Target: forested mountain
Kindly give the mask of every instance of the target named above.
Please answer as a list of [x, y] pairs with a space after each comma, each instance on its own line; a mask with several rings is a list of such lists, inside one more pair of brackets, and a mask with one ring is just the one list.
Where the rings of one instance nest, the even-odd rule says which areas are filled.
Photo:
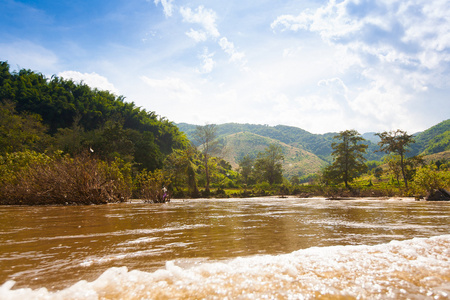
[[[281, 146], [285, 155], [285, 159], [284, 168], [287, 176], [296, 175], [304, 175], [316, 172], [324, 165], [332, 161], [331, 155], [332, 151], [331, 144], [334, 140], [333, 137], [339, 133], [314, 134], [296, 127], [280, 125], [275, 126], [246, 124], [229, 123], [225, 124], [217, 125], [217, 133], [220, 140], [221, 138], [226, 146], [226, 153], [224, 156], [235, 168], [239, 160], [243, 155], [262, 150], [271, 143], [275, 143]], [[442, 122], [423, 132], [415, 134], [416, 143], [411, 146], [411, 151], [409, 155], [425, 154], [427, 155], [447, 150], [450, 150], [450, 120]], [[379, 149], [378, 143], [379, 137], [373, 132], [361, 134], [368, 145], [367, 153], [365, 156], [367, 160], [380, 160], [386, 154], [374, 151]], [[193, 136], [196, 126], [191, 124], [182, 123], [177, 124], [181, 131], [185, 132], [188, 138], [195, 143]]]
[[421, 154], [428, 155], [450, 150], [450, 118], [420, 133], [416, 134], [415, 138], [416, 142], [412, 147], [412, 154], [414, 155]]
[[293, 176], [299, 176], [299, 177], [316, 173], [327, 163], [314, 154], [298, 147], [292, 146], [278, 140], [248, 132], [239, 132], [220, 137], [221, 143], [225, 145], [223, 153], [223, 158], [231, 164], [236, 169], [239, 167], [239, 162], [244, 156], [249, 155], [254, 158], [256, 157], [258, 152], [262, 152], [272, 144], [276, 144], [280, 146], [285, 158], [283, 162], [283, 175], [289, 178]]
[[[39, 73], [23, 69], [17, 72], [10, 72], [8, 62], [0, 62], [0, 101], [2, 117], [0, 129], [0, 153], [20, 151], [28, 149], [41, 151], [58, 149], [68, 153], [72, 154], [90, 149], [104, 159], [119, 157], [133, 163], [140, 169], [144, 168], [151, 170], [162, 167], [163, 159], [175, 149], [182, 148], [188, 144], [188, 140], [176, 125], [150, 111], [136, 107], [133, 102], [125, 102], [124, 97], [91, 88], [85, 84], [75, 82], [54, 76], [47, 78]], [[25, 126], [23, 121], [32, 117], [35, 122]], [[30, 128], [33, 128], [34, 136], [28, 136], [26, 144], [23, 135], [30, 134]], [[21, 127], [10, 126], [14, 119]], [[35, 125], [42, 122], [42, 128], [38, 129]], [[17, 139], [17, 147], [10, 141]]]

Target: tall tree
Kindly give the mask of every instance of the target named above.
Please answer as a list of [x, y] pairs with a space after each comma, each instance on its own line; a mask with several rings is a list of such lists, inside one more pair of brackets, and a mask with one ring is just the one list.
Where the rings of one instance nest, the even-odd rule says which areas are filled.
[[340, 140], [340, 142], [333, 142], [331, 146], [333, 150], [332, 155], [334, 158], [334, 162], [325, 169], [325, 174], [328, 179], [339, 182], [344, 182], [346, 188], [349, 188], [349, 183], [362, 172], [367, 168], [363, 154], [365, 153], [368, 146], [361, 142], [365, 141], [356, 130], [348, 130], [339, 132], [339, 135], [334, 136], [334, 139]]
[[239, 160], [239, 170], [243, 180], [246, 185], [248, 185], [250, 181], [253, 172], [254, 164], [254, 159], [251, 155], [247, 154]]
[[406, 172], [405, 167], [405, 155], [408, 151], [407, 146], [415, 142], [415, 141], [412, 135], [408, 135], [406, 131], [401, 131], [403, 130], [397, 129], [399, 130], [379, 133], [375, 134], [380, 137], [381, 140], [377, 143], [380, 147], [379, 152], [394, 153], [400, 156], [400, 165], [404, 182], [406, 188], [408, 188], [408, 181]]
[[200, 150], [203, 155], [203, 163], [205, 172], [206, 182], [205, 190], [208, 192], [210, 191], [210, 182], [209, 165], [208, 163], [209, 157], [219, 152], [219, 142], [217, 139], [217, 128], [215, 124], [207, 124], [203, 126], [197, 126], [194, 135], [195, 140], [198, 142]]
[[176, 189], [180, 188], [184, 186], [188, 187], [189, 194], [193, 197], [197, 197], [198, 193], [197, 182], [196, 177], [194, 160], [197, 155], [198, 151], [193, 145], [190, 145], [184, 149], [177, 149], [172, 152], [166, 159], [164, 163], [164, 170], [169, 173], [173, 184]]
[[271, 144], [266, 148], [264, 152], [258, 153], [255, 164], [255, 172], [261, 176], [263, 180], [267, 181], [269, 184], [280, 183], [282, 182], [282, 161], [284, 160], [284, 156], [281, 147], [275, 144]]

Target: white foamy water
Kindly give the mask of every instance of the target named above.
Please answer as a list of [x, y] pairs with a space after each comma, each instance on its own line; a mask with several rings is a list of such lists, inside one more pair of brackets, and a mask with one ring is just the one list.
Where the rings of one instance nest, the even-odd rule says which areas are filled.
[[59, 291], [50, 291], [45, 288], [35, 289], [26, 288], [14, 289], [14, 281], [8, 281], [0, 287], [0, 299], [198, 299], [450, 299], [450, 234], [428, 238], [418, 238], [375, 245], [313, 247], [286, 254], [239, 257], [220, 262], [192, 260], [186, 259], [167, 262], [165, 267], [152, 272], [129, 270], [125, 267], [115, 267], [107, 269], [102, 275], [92, 282], [82, 280], [67, 288]]

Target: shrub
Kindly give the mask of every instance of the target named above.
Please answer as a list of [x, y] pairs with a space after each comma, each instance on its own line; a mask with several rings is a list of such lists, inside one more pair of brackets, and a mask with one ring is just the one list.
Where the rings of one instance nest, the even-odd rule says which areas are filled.
[[146, 202], [161, 203], [166, 201], [163, 198], [164, 193], [163, 188], [169, 186], [171, 183], [170, 179], [168, 178], [162, 170], [158, 169], [153, 172], [144, 170], [137, 175], [135, 180], [136, 184], [135, 185], [137, 198], [138, 197]]
[[1, 164], [0, 197], [2, 204], [36, 205], [51, 204], [99, 204], [125, 201], [130, 196], [130, 184], [126, 174], [114, 163], [108, 164], [97, 159], [87, 154], [80, 155], [73, 158], [58, 153], [52, 156], [30, 152], [9, 154], [2, 158]]
[[430, 167], [422, 167], [417, 169], [414, 179], [413, 186], [414, 193], [424, 196], [431, 193], [435, 190], [446, 188], [450, 186], [450, 172], [446, 171], [439, 171], [434, 168]]

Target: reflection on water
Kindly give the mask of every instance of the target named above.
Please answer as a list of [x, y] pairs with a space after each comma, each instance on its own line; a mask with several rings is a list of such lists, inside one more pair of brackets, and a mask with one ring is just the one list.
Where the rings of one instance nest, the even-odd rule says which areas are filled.
[[[264, 294], [279, 295], [283, 298], [301, 295], [365, 295], [360, 291], [372, 289], [382, 296], [389, 293], [397, 297], [402, 290], [440, 298], [450, 291], [450, 236], [450, 224], [448, 220], [450, 203], [391, 200], [329, 201], [323, 199], [273, 198], [177, 201], [165, 204], [128, 203], [99, 206], [67, 207], [0, 207], [0, 284], [6, 283], [0, 289], [0, 296], [12, 295], [11, 280], [15, 281], [14, 289], [46, 287], [50, 292], [71, 287], [61, 292], [73, 291], [81, 284], [111, 283], [110, 280], [135, 280], [147, 292], [155, 293], [157, 288], [148, 284], [166, 285], [167, 290], [182, 294], [165, 295], [168, 299], [199, 295], [233, 296], [232, 291], [236, 289], [237, 295], [254, 293], [255, 299]], [[186, 293], [188, 287], [176, 286], [173, 276], [179, 276], [180, 284], [188, 284], [198, 292]], [[212, 281], [211, 286], [197, 287], [194, 280], [200, 276], [203, 283], [207, 279]], [[381, 274], [376, 280], [367, 280], [375, 271]], [[411, 277], [410, 271], [419, 272], [418, 278]], [[225, 289], [221, 292], [211, 292], [215, 287]], [[433, 262], [436, 266], [434, 270], [428, 270]], [[441, 290], [432, 290], [437, 283]], [[136, 287], [126, 291], [136, 293]], [[428, 239], [434, 236], [443, 236], [439, 238]], [[394, 240], [405, 242], [388, 243]], [[92, 290], [93, 286], [82, 289]]]

